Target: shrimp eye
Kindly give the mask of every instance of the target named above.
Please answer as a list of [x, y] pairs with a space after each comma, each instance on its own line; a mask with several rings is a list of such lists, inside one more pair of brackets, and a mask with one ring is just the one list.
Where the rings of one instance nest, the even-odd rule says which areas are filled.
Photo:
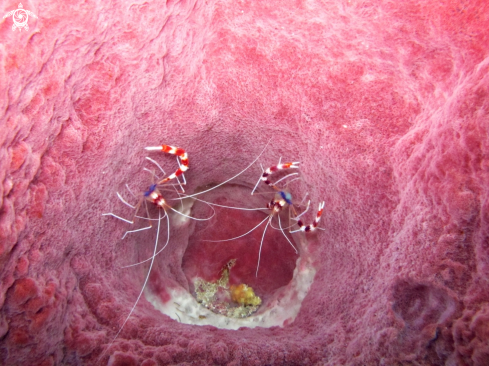
[[147, 197], [155, 190], [156, 186], [156, 184], [154, 184], [150, 186], [148, 190], [148, 192], [147, 190], [144, 194], [145, 197]]
[[292, 195], [290, 193], [282, 191], [280, 191], [280, 194], [283, 199], [290, 205], [292, 205]]

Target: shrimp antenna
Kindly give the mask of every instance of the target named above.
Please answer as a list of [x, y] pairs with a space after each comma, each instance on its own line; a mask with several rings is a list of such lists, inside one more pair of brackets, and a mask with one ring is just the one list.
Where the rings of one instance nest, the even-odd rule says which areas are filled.
[[[287, 175], [286, 175], [275, 182], [274, 185], [276, 185], [283, 180], [284, 180], [289, 177], [294, 176], [299, 174], [297, 173], [291, 173]], [[295, 179], [288, 182], [287, 183], [287, 184], [298, 179], [299, 178], [295, 178]]]
[[297, 221], [298, 219], [306, 213], [308, 212], [310, 205], [310, 201], [311, 203], [310, 199], [307, 204], [307, 207], [306, 208], [302, 213], [298, 215], [291, 219]]
[[[265, 227], [262, 237], [259, 250], [258, 262], [256, 272], [256, 277], [258, 277], [258, 274], [261, 257], [261, 252], [265, 234], [268, 226], [270, 225], [271, 227], [271, 222], [273, 217], [274, 216], [270, 215], [269, 220], [266, 226]], [[277, 215], [280, 228], [280, 229], [282, 233], [294, 250], [297, 255], [299, 253], [298, 252], [296, 248], [286, 235], [282, 227], [281, 222], [280, 215]]]
[[[153, 257], [152, 255], [150, 266], [145, 279], [144, 283], [135, 303], [134, 304], [129, 314], [113, 339], [103, 352], [99, 358], [99, 361], [103, 357], [122, 331], [125, 325], [134, 311], [142, 295], [148, 281], [153, 264], [157, 249], [160, 229], [161, 219], [161, 212], [159, 209], [159, 218], [155, 243]], [[165, 248], [169, 241], [169, 222], [168, 215], [164, 215], [166, 216], [168, 229], [167, 240]]]
[[245, 236], [249, 234], [259, 227], [260, 226], [268, 219], [270, 219], [271, 216], [269, 215], [257, 225], [249, 231], [248, 232], [237, 237], [232, 238], [228, 239], [220, 240], [203, 240], [201, 241], [212, 242], [222, 242], [234, 240]]
[[258, 260], [256, 272], [256, 277], [258, 277], [258, 274], [261, 257], [261, 252], [264, 238], [267, 228], [271, 221], [272, 217], [271, 215], [268, 219], [268, 222], [266, 226], [265, 227], [262, 237], [259, 250]]
[[180, 215], [187, 218], [197, 221], [207, 221], [211, 219], [215, 216], [215, 211], [210, 204], [209, 205], [213, 211], [213, 215], [208, 218], [201, 219], [190, 216], [183, 213], [173, 208], [168, 206], [171, 210]]
[[[211, 219], [215, 216], [216, 213], [214, 208], [211, 205], [211, 204], [205, 201], [201, 201], [204, 203], [205, 203], [212, 209], [213, 213], [209, 218], [201, 219], [186, 215], [179, 211], [174, 209], [174, 208], [168, 206], [171, 210], [184, 217], [198, 221], [207, 221]], [[183, 206], [182, 195], [185, 198], [186, 195], [178, 192], [175, 186], [173, 186], [174, 189], [177, 194], [178, 195], [179, 195], [180, 204]]]
[[[145, 206], [147, 214], [147, 218], [143, 218], [146, 219], [149, 221], [149, 226], [143, 228], [132, 230], [126, 231], [122, 238], [120, 239], [124, 239], [125, 238], [127, 234], [142, 231], [147, 230], [151, 228], [152, 228], [151, 221], [146, 201], [144, 201]], [[137, 215], [133, 216], [136, 217]], [[133, 220], [134, 222], [134, 217]]]
[[232, 177], [221, 183], [209, 189], [190, 195], [187, 196], [188, 198], [197, 196], [206, 193], [223, 185], [229, 182], [242, 174], [252, 166], [261, 156], [265, 151], [269, 144], [272, 138], [271, 137], [263, 149], [260, 153], [248, 166], [238, 173]]
[[163, 176], [167, 174], [166, 173], [160, 165], [160, 164], [153, 159], [149, 157], [146, 157], [146, 159], [158, 167], [163, 174]]
[[280, 230], [284, 236], [287, 240], [294, 250], [296, 254], [298, 254], [298, 250], [297, 249], [290, 240], [285, 233], [283, 228], [282, 227], [281, 222], [280, 215], [277, 215], [279, 224]]
[[240, 210], [247, 211], [252, 211], [263, 210], [267, 209], [265, 207], [255, 208], [244, 208], [229, 206], [213, 203], [200, 199], [190, 196], [180, 194], [184, 197], [182, 198], [190, 198], [200, 202], [204, 203], [208, 205], [213, 206], [224, 208]]
[[134, 224], [134, 217], [136, 217], [137, 211], [139, 208], [140, 202], [135, 206], [132, 205], [125, 201], [123, 197], [117, 191], [117, 195], [121, 202], [130, 207], [136, 210], [135, 214], [132, 221], [119, 216], [111, 212], [109, 213], [103, 213], [102, 216], [111, 216], [116, 218], [120, 220], [130, 224]]
[[166, 248], [169, 242], [169, 231], [170, 229], [168, 216], [165, 210], [165, 214], [164, 218], [166, 215], [168, 225], [167, 230], [168, 228], [167, 235], [167, 240], [165, 244], [157, 253], [153, 254], [153, 256], [140, 262], [129, 265], [123, 266], [120, 268], [127, 268], [139, 265], [147, 262], [151, 260], [152, 260]]
[[129, 193], [136, 199], [137, 199], [137, 197], [130, 188], [128, 184], [126, 182], [125, 186]]
[[[270, 225], [272, 229], [277, 230], [281, 230], [280, 224], [279, 227], [275, 227], [273, 224], [273, 221]], [[293, 226], [294, 228], [295, 223], [291, 225], [286, 227], [282, 227], [283, 230], [292, 228]], [[154, 220], [156, 219], [151, 219]]]

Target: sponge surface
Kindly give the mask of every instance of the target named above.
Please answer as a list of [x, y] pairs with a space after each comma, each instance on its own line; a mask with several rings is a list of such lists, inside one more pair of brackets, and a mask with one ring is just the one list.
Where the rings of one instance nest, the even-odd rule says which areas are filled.
[[[12, 15], [0, 22], [0, 330], [0, 364], [9, 365], [318, 365], [485, 365], [489, 357], [489, 8], [485, 0], [439, 2], [413, 1], [274, 0], [262, 1], [209, 0], [117, 2], [73, 1], [23, 1], [23, 7], [38, 16], [28, 18], [29, 29], [12, 30]], [[138, 201], [125, 189], [126, 182], [135, 194], [145, 191], [152, 180], [146, 155], [158, 161], [169, 175], [178, 168], [173, 155], [144, 151], [144, 147], [166, 144], [184, 148], [189, 155], [186, 192], [222, 182], [240, 171], [255, 159], [271, 137], [270, 143], [259, 161], [266, 167], [282, 161], [300, 161], [303, 183], [298, 199], [308, 192], [313, 208], [325, 200], [320, 232], [307, 238], [317, 275], [296, 319], [282, 327], [229, 330], [183, 324], [157, 311], [143, 296], [117, 339], [113, 340], [140, 293], [149, 265], [120, 268], [150, 258], [155, 242], [155, 228], [121, 237], [135, 227], [102, 213], [112, 212], [130, 220], [134, 212], [117, 198], [116, 191], [133, 205]], [[195, 237], [197, 223], [171, 216], [169, 246], [156, 258], [147, 287], [163, 301], [170, 301], [172, 288], [189, 288], [189, 274], [208, 270], [207, 258], [229, 261], [223, 243], [202, 244], [203, 235]], [[297, 260], [287, 241], [264, 247], [262, 291], [266, 293], [288, 282]], [[250, 222], [228, 214], [214, 233], [218, 239], [248, 231]], [[252, 187], [261, 173], [258, 163], [236, 179], [230, 195], [249, 208], [238, 187]], [[1, 16], [19, 7], [8, 0], [0, 5]], [[244, 262], [255, 266], [256, 246]], [[163, 228], [160, 244], [168, 234]]]

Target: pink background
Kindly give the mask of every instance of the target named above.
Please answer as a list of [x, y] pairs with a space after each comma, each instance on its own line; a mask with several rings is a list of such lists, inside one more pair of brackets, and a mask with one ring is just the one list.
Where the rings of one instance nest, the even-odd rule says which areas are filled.
[[[487, 1], [322, 1], [318, 0], [109, 2], [91, 1], [27, 1], [22, 4], [39, 18], [29, 18], [29, 31], [12, 31], [12, 16], [1, 20], [0, 34], [0, 364], [11, 365], [138, 365], [487, 365], [489, 361], [489, 96], [489, 6]], [[120, 239], [128, 225], [101, 213], [128, 213], [114, 195], [128, 183], [134, 188], [149, 177], [143, 173], [145, 146], [173, 143], [189, 152], [188, 190], [231, 177], [254, 159], [271, 137], [270, 145], [260, 161], [269, 166], [280, 158], [299, 161], [314, 207], [323, 199], [326, 203], [321, 225], [327, 230], [310, 239], [317, 269], [316, 279], [295, 321], [284, 328], [227, 330], [181, 324], [156, 311], [143, 297], [130, 320], [102, 360], [97, 360], [123, 322], [139, 292], [147, 268], [120, 269], [124, 265], [138, 260], [138, 250], [151, 251], [153, 231]], [[179, 266], [188, 240], [188, 227], [173, 228], [168, 252], [159, 256], [150, 285], [163, 296], [167, 287], [185, 281]], [[236, 182], [254, 184], [260, 167], [255, 166]], [[0, 15], [18, 8], [16, 1], [2, 1]], [[168, 167], [175, 167], [173, 158], [151, 154]], [[236, 235], [250, 226], [236, 221]]]

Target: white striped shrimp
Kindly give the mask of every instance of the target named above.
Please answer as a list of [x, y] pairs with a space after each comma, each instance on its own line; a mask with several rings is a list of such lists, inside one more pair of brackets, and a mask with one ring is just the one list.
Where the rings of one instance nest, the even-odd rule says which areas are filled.
[[276, 172], [286, 169], [294, 168], [298, 168], [299, 162], [281, 164], [279, 159], [279, 164], [271, 167], [264, 171], [262, 175], [255, 186], [251, 194], [253, 194], [261, 180], [263, 182], [277, 191], [278, 191], [283, 198], [290, 206], [295, 216], [291, 218], [296, 221], [299, 229], [289, 232], [291, 233], [300, 232], [311, 232], [317, 229], [323, 229], [318, 227], [318, 224], [324, 208], [325, 203], [324, 201], [319, 204], [319, 207], [317, 212], [316, 217], [312, 223], [306, 226], [299, 217], [305, 214], [309, 208], [310, 202], [309, 200], [306, 209], [302, 213], [298, 215], [292, 203], [292, 198], [289, 192], [288, 196], [284, 191], [282, 191], [275, 185], [282, 180], [297, 173], [293, 173], [288, 175], [273, 183], [269, 180], [269, 176]]
[[[215, 242], [221, 242], [230, 241], [241, 238], [251, 233], [266, 222], [267, 222], [261, 239], [257, 266], [255, 276], [258, 277], [259, 268], [261, 259], [261, 255], [263, 243], [268, 226], [270, 226], [274, 229], [282, 231], [281, 232], [296, 254], [298, 254], [298, 250], [286, 234], [282, 226], [282, 222], [280, 215], [284, 208], [292, 204], [292, 198], [291, 193], [284, 189], [282, 190], [277, 187], [277, 184], [290, 177], [297, 175], [297, 173], [288, 174], [272, 184], [268, 179], [270, 175], [276, 172], [288, 169], [298, 169], [298, 162], [287, 163], [281, 164], [279, 161], [279, 164], [271, 167], [264, 171], [260, 180], [277, 191], [274, 197], [265, 207], [255, 208], [246, 208], [226, 206], [208, 202], [195, 198], [196, 200], [204, 202], [214, 206], [231, 209], [242, 210], [258, 211], [266, 210], [270, 212], [260, 223], [247, 232], [239, 236], [228, 239], [220, 240], [204, 240], [202, 241]], [[273, 217], [277, 217], [278, 227], [274, 227], [272, 223]], [[257, 184], [252, 193], [256, 190]], [[184, 196], [188, 198], [192, 196]]]
[[[285, 228], [290, 230], [291, 226], [285, 227], [282, 226], [281, 213], [289, 207], [289, 219], [295, 220], [299, 226], [299, 230], [289, 231], [291, 234], [299, 231], [306, 232], [310, 232], [316, 230], [324, 205], [324, 201], [320, 206], [317, 216], [313, 223], [309, 225], [304, 225], [300, 218], [303, 215], [309, 210], [310, 200], [306, 208], [302, 213], [298, 214], [297, 211], [303, 204], [305, 198], [298, 204], [294, 204], [291, 194], [286, 187], [282, 189], [278, 187], [279, 183], [291, 177], [298, 175], [298, 173], [287, 174], [275, 182], [271, 182], [270, 179], [272, 174], [289, 169], [299, 169], [299, 162], [280, 163], [281, 158], [278, 164], [264, 170], [262, 175], [255, 186], [252, 191], [253, 196], [260, 182], [260, 181], [277, 191], [271, 201], [267, 203], [266, 208], [269, 212], [267, 216], [253, 228], [243, 234], [233, 238], [218, 240], [202, 240], [210, 242], [225, 242], [238, 239], [250, 234], [266, 222], [266, 224], [261, 239], [258, 255], [255, 277], [258, 277], [260, 265], [262, 249], [265, 235], [269, 226], [281, 232], [297, 255], [298, 253], [297, 249], [285, 232]], [[262, 210], [265, 208], [246, 208], [234, 207], [216, 204], [197, 199], [198, 200], [214, 206], [231, 209], [244, 210]], [[277, 217], [278, 227], [273, 226], [272, 221], [273, 217]], [[287, 186], [290, 183], [299, 178], [294, 178], [287, 181]], [[262, 193], [267, 194], [267, 192]]]
[[[132, 221], [110, 212], [102, 214], [102, 216], [111, 216], [116, 218], [131, 225], [135, 224], [135, 219], [138, 218], [148, 222], [148, 226], [126, 231], [121, 239], [124, 239], [128, 234], [148, 230], [153, 227], [152, 221], [157, 221], [156, 237], [152, 256], [145, 260], [129, 265], [124, 266], [123, 268], [135, 266], [149, 261], [150, 265], [140, 292], [134, 304], [125, 320], [115, 336], [99, 358], [100, 360], [109, 348], [117, 338], [132, 315], [141, 297], [148, 282], [155, 258], [159, 254], [166, 248], [169, 242], [170, 234], [170, 222], [168, 212], [170, 210], [181, 216], [194, 220], [201, 221], [209, 220], [214, 216], [215, 212], [213, 208], [213, 213], [210, 217], [202, 219], [196, 218], [185, 214], [177, 210], [168, 204], [167, 200], [163, 196], [161, 192], [167, 190], [166, 185], [154, 183], [145, 191], [138, 196], [134, 194], [126, 183], [126, 187], [130, 194], [139, 201], [134, 205], [128, 203], [117, 191], [117, 196], [122, 203], [134, 210]], [[167, 178], [161, 180], [155, 172], [145, 168], [143, 170], [150, 172], [153, 178], [162, 182], [167, 182], [171, 179], [177, 178], [177, 180], [183, 190], [180, 182], [177, 177], [188, 169], [188, 159], [185, 152], [181, 149], [171, 147], [173, 151], [164, 151], [169, 146], [163, 145], [162, 151], [176, 154], [180, 158], [182, 163], [176, 173], [172, 174]], [[166, 218], [167, 226], [167, 236], [166, 241], [162, 248], [158, 251], [158, 245], [162, 218]], [[158, 210], [158, 219], [151, 218], [148, 202], [152, 203]], [[147, 156], [146, 159], [158, 167], [164, 176], [166, 174], [158, 163]], [[144, 204], [146, 216], [139, 216], [138, 213], [142, 204]]]

